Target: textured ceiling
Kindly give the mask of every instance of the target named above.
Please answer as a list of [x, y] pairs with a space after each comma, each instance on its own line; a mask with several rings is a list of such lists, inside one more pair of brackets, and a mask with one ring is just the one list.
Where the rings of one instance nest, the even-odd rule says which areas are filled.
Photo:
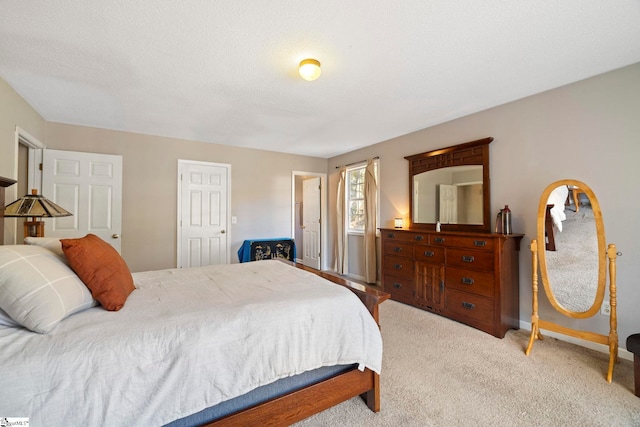
[[[200, 0], [0, 0], [0, 75], [48, 121], [81, 125], [323, 157], [330, 157], [640, 61], [640, 0]], [[302, 80], [297, 74], [298, 62], [312, 56], [322, 63], [323, 75], [313, 83]]]

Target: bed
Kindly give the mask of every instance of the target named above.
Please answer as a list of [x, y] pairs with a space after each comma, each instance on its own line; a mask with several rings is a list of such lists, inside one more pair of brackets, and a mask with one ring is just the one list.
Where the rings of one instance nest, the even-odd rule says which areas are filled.
[[547, 200], [545, 224], [545, 233], [547, 238], [546, 245], [546, 250], [554, 251], [556, 250], [555, 241], [555, 230], [562, 232], [563, 221], [566, 220], [565, 205], [569, 191], [568, 186], [564, 185], [556, 188], [551, 192]]
[[[379, 374], [381, 369], [382, 345], [378, 322], [378, 306], [388, 295], [335, 277], [340, 286], [318, 275], [279, 260], [239, 264], [133, 273], [135, 288], [118, 311], [109, 311], [85, 295], [74, 302], [54, 325], [47, 319], [44, 332], [34, 332], [10, 316], [15, 306], [4, 304], [0, 317], [0, 416], [28, 417], [32, 425], [288, 425], [360, 394], [371, 411], [380, 410]], [[34, 245], [0, 246], [0, 292], [4, 295], [12, 273], [2, 270], [4, 265], [34, 264], [46, 273], [57, 270], [61, 278], [52, 281], [74, 280], [80, 291], [76, 276], [55, 248]], [[25, 267], [15, 267], [14, 272], [23, 273]], [[16, 256], [15, 261], [7, 261], [7, 256]]]

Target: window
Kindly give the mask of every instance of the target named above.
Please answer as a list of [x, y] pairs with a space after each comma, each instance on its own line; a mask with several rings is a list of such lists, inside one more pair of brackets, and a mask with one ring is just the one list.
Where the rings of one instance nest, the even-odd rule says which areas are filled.
[[[362, 164], [347, 169], [346, 174], [346, 182], [347, 188], [346, 195], [347, 199], [346, 203], [347, 217], [347, 231], [350, 233], [363, 233], [365, 220], [364, 209], [364, 184], [366, 164]], [[376, 160], [374, 164], [374, 174], [378, 183], [378, 163]], [[376, 205], [376, 213], [378, 209]]]

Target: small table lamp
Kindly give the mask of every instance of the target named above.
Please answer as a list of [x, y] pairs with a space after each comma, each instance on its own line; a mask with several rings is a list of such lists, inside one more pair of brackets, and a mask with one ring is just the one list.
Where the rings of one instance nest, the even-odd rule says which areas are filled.
[[24, 237], [44, 237], [44, 222], [39, 218], [48, 217], [60, 217], [71, 216], [72, 214], [41, 195], [37, 195], [37, 190], [32, 188], [32, 194], [24, 196], [5, 207], [4, 214], [5, 217], [27, 217], [32, 219], [24, 222]]

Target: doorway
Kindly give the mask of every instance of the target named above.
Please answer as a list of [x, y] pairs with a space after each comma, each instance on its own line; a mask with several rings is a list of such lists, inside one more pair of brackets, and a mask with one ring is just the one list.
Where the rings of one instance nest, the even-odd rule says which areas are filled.
[[311, 268], [321, 270], [327, 270], [326, 261], [327, 227], [326, 174], [310, 172], [292, 171], [292, 233], [296, 246], [296, 262]]
[[[30, 193], [32, 189], [36, 189], [41, 194], [41, 171], [39, 166], [42, 161], [42, 152], [45, 147], [43, 143], [20, 127], [16, 126], [15, 134], [16, 156], [16, 192], [14, 197], [7, 197], [7, 203], [17, 198]], [[13, 232], [13, 244], [23, 244], [23, 223], [26, 218], [15, 218], [15, 228]]]

